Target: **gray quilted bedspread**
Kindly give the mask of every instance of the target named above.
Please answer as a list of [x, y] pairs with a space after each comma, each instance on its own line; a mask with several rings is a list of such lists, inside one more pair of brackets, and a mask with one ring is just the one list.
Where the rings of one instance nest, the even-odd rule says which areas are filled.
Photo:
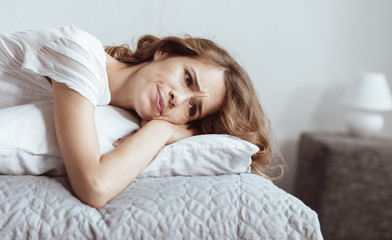
[[232, 174], [217, 176], [145, 178], [137, 179], [124, 191], [101, 209], [92, 208], [82, 203], [72, 195], [68, 180], [64, 177], [28, 176], [0, 176], [0, 239], [322, 239], [317, 214], [293, 196], [276, 187], [273, 183], [261, 177], [250, 174]]

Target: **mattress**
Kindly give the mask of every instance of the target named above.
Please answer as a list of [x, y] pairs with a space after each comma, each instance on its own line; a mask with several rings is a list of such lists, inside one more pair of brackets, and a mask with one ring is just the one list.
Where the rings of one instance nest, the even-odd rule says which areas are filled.
[[298, 199], [275, 186], [271, 181], [253, 174], [244, 173], [240, 174], [228, 174], [216, 176], [194, 176], [190, 177], [180, 176], [153, 178], [138, 178], [127, 187], [123, 192], [100, 209], [96, 209], [82, 203], [74, 196], [66, 177], [0, 175], [0, 239], [322, 239], [319, 222], [317, 214]]

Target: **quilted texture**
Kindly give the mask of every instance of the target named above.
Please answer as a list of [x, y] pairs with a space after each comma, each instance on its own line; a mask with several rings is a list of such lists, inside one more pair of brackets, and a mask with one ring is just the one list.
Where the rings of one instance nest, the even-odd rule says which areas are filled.
[[317, 214], [296, 198], [280, 189], [267, 179], [251, 174], [230, 174], [220, 176], [176, 177], [150, 178], [137, 179], [124, 191], [101, 209], [92, 208], [82, 203], [72, 195], [68, 180], [63, 177], [29, 176], [0, 176], [0, 239], [161, 239], [322, 239]]

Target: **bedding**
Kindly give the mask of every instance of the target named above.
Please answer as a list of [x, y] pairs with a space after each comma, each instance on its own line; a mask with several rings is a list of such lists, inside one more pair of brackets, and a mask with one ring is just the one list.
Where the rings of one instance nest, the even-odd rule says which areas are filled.
[[[0, 164], [0, 174], [64, 175], [65, 171], [55, 134], [52, 101], [42, 101], [8, 108], [0, 109]], [[258, 147], [248, 142], [232, 136], [211, 134], [191, 137], [167, 146], [160, 151], [150, 165], [141, 173], [138, 177], [152, 177], [181, 175], [186, 176], [249, 172], [251, 160], [251, 155], [258, 151]], [[97, 106], [95, 113], [95, 119], [101, 155], [114, 149], [112, 144], [119, 138], [139, 129], [140, 121], [127, 110], [111, 106]]]
[[[84, 204], [72, 194], [72, 190], [65, 173], [53, 126], [52, 102], [43, 101], [0, 110], [0, 175], [0, 187], [0, 239], [181, 239], [322, 239], [317, 214], [295, 197], [278, 188], [270, 181], [262, 177], [249, 173], [251, 155], [258, 150], [256, 146], [246, 141], [227, 135], [201, 135], [185, 139], [164, 147], [146, 169], [120, 194], [99, 210]], [[138, 119], [127, 111], [110, 106], [98, 106], [96, 110], [96, 124], [101, 153], [111, 151], [114, 140], [140, 128]], [[14, 174], [29, 174], [42, 176], [20, 175]]]
[[216, 176], [196, 176], [190, 177], [180, 176], [136, 179], [119, 195], [102, 208], [98, 209], [92, 208], [82, 203], [72, 195], [70, 186], [66, 177], [33, 176], [12, 176], [0, 175], [0, 239], [302, 239], [322, 239], [317, 214], [296, 198], [275, 186], [271, 181], [253, 174], [244, 173], [240, 174], [228, 174]]

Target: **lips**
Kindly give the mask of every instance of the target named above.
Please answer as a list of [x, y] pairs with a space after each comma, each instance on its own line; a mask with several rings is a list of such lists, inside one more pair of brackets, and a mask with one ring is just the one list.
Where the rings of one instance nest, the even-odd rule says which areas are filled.
[[155, 100], [155, 105], [157, 109], [160, 113], [161, 115], [163, 111], [165, 106], [163, 97], [162, 96], [158, 88]]

